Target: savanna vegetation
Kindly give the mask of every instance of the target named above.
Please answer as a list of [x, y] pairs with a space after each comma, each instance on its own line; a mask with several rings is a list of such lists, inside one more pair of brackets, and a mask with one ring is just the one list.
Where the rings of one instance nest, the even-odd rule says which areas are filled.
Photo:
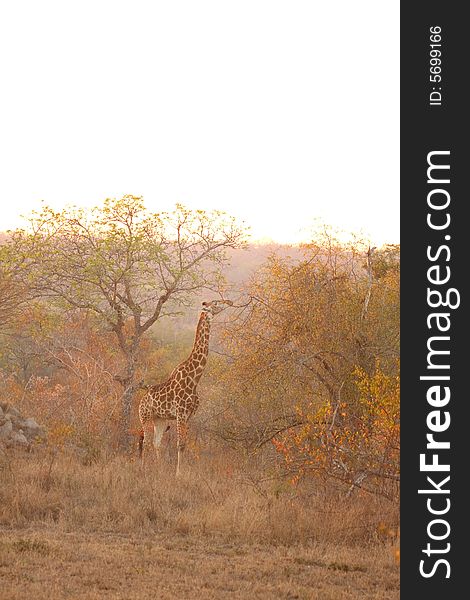
[[[360, 240], [340, 241], [327, 229], [312, 236], [312, 242], [299, 247], [250, 245], [247, 229], [223, 213], [194, 211], [179, 206], [171, 213], [151, 214], [140, 197], [126, 196], [90, 211], [70, 208], [57, 213], [44, 205], [23, 229], [3, 234], [0, 247], [0, 398], [45, 426], [48, 439], [25, 450], [0, 449], [0, 576], [5, 598], [193, 598], [398, 598], [399, 388], [399, 247], [370, 248]], [[146, 385], [162, 381], [191, 350], [201, 300], [231, 298], [235, 304], [213, 320], [210, 359], [200, 385], [201, 406], [192, 420], [184, 473], [178, 480], [173, 476], [176, 450], [174, 426], [165, 435], [162, 462], [148, 461], [143, 468], [137, 460], [137, 405]]]

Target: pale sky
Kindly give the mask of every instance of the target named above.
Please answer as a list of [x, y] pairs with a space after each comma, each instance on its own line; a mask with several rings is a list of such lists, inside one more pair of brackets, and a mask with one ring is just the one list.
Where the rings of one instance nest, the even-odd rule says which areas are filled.
[[399, 241], [399, 2], [390, 0], [325, 1], [307, 0], [172, 0], [92, 1], [13, 0], [0, 2], [0, 230], [20, 226], [19, 215], [38, 207], [41, 198], [56, 208], [67, 204], [96, 205], [106, 198], [125, 194], [142, 195], [151, 210], [169, 209], [177, 202], [196, 208], [218, 208], [244, 220], [252, 227], [253, 237], [285, 242], [308, 241], [315, 218], [348, 231], [362, 231], [376, 244]]

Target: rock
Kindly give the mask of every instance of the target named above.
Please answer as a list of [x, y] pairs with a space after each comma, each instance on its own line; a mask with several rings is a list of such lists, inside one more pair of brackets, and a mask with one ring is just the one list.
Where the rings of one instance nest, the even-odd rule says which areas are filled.
[[21, 417], [21, 415], [19, 411], [15, 408], [7, 404], [5, 409], [3, 410], [8, 414], [12, 415], [15, 417]]
[[19, 432], [16, 432], [11, 435], [10, 440], [10, 444], [18, 446], [25, 447], [29, 446], [29, 444], [28, 440], [23, 433]]
[[3, 408], [0, 404], [0, 418], [2, 418], [4, 414]]
[[24, 430], [23, 432], [28, 439], [31, 440], [39, 438], [45, 437], [45, 430], [41, 427], [38, 424], [34, 418], [28, 418], [21, 421], [21, 426]]
[[21, 425], [22, 427], [30, 430], [34, 430], [41, 429], [40, 427], [34, 418], [30, 417], [31, 418], [24, 419], [22, 420]]
[[13, 430], [13, 426], [11, 420], [7, 419], [4, 424], [0, 427], [0, 440], [7, 440], [10, 436]]
[[11, 407], [7, 413], [6, 413], [5, 417], [12, 422], [15, 426], [19, 423], [20, 419], [17, 415], [12, 412], [11, 411]]
[[39, 438], [46, 438], [46, 432], [33, 417], [26, 418], [15, 408], [8, 403], [0, 403], [1, 408], [0, 419], [0, 446], [4, 454], [8, 448], [15, 448], [32, 449], [32, 442]]

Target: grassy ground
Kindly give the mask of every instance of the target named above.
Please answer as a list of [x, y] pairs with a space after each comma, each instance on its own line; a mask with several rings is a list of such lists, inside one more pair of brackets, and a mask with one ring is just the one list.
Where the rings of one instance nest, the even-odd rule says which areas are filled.
[[197, 462], [177, 481], [171, 468], [149, 464], [145, 470], [123, 458], [108, 458], [85, 465], [73, 456], [44, 454], [7, 456], [0, 464], [0, 600], [102, 599], [190, 599], [259, 598], [339, 600], [366, 598], [372, 600], [391, 600], [399, 597], [397, 546], [393, 524], [397, 516], [394, 509], [369, 498], [342, 499], [324, 490], [294, 490], [271, 481], [263, 481], [245, 465], [234, 467], [227, 457]]

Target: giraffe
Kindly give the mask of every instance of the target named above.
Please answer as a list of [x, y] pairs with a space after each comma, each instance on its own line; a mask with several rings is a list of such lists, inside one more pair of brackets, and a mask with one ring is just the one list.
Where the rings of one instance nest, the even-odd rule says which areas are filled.
[[167, 380], [159, 385], [151, 386], [139, 405], [139, 416], [142, 426], [139, 443], [139, 455], [143, 457], [144, 443], [147, 441], [153, 426], [153, 443], [158, 459], [160, 455], [160, 449], [163, 433], [169, 429], [168, 420], [176, 420], [177, 440], [177, 463], [176, 476], [180, 474], [182, 455], [187, 437], [188, 421], [197, 409], [199, 405], [199, 399], [196, 392], [198, 384], [207, 362], [211, 321], [213, 317], [221, 312], [227, 306], [233, 306], [232, 302], [228, 300], [215, 301], [209, 302], [204, 302], [197, 326], [194, 345], [188, 358], [174, 369]]

